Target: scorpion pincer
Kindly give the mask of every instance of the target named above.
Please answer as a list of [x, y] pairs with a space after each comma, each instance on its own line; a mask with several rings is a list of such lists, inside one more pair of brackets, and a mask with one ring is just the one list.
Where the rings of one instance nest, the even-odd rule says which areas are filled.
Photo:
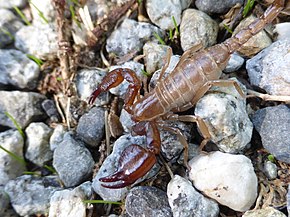
[[156, 162], [156, 155], [160, 154], [161, 145], [160, 136], [158, 128], [159, 124], [157, 121], [165, 117], [176, 120], [196, 122], [204, 139], [201, 145], [205, 145], [210, 138], [209, 133], [205, 124], [201, 118], [187, 115], [183, 116], [179, 116], [172, 113], [186, 110], [194, 106], [197, 101], [213, 86], [227, 86], [234, 85], [239, 93], [243, 96], [242, 92], [238, 85], [234, 81], [226, 80], [219, 80], [223, 70], [226, 66], [231, 54], [237, 50], [253, 36], [263, 29], [266, 25], [274, 20], [282, 9], [284, 5], [284, 0], [276, 0], [265, 12], [261, 17], [256, 20], [247, 27], [222, 43], [205, 49], [201, 49], [193, 47], [184, 53], [172, 73], [163, 80], [158, 82], [153, 90], [148, 93], [143, 97], [139, 97], [139, 91], [141, 87], [141, 83], [136, 75], [132, 70], [125, 68], [118, 68], [108, 73], [98, 87], [92, 94], [89, 100], [91, 105], [99, 94], [119, 85], [125, 79], [130, 83], [129, 87], [125, 95], [124, 108], [132, 117], [136, 124], [133, 128], [134, 132], [139, 135], [146, 135], [147, 141], [147, 148], [132, 144], [125, 148], [120, 156], [118, 169], [114, 174], [100, 178], [101, 182], [111, 183], [109, 184], [101, 184], [105, 187], [112, 188], [121, 188], [129, 185], [133, 183], [139, 178], [145, 175], [153, 166]]

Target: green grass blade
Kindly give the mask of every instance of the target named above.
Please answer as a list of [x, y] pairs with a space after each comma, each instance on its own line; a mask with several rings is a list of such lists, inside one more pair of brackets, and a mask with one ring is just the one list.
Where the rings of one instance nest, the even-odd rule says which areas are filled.
[[224, 28], [231, 34], [233, 34], [233, 31], [225, 24], [223, 24]]
[[180, 35], [179, 34], [178, 26], [176, 20], [174, 16], [172, 16], [173, 24], [174, 22], [175, 31], [176, 35]]
[[14, 117], [7, 112], [4, 112], [4, 113], [13, 123], [16, 128], [23, 138], [24, 140], [25, 136], [25, 135], [17, 121], [14, 119]]
[[0, 28], [0, 31], [7, 35], [8, 36], [13, 40], [14, 40], [14, 36], [7, 30], [3, 28]]
[[163, 39], [155, 32], [153, 34], [155, 38], [159, 41], [160, 44], [165, 45], [165, 43]]
[[26, 17], [18, 7], [14, 6], [13, 7], [16, 12], [26, 24], [27, 25], [31, 25], [31, 24]]
[[147, 77], [150, 77], [151, 75], [151, 74], [142, 69], [141, 70], [142, 74]]
[[29, 175], [40, 176], [42, 175], [38, 172], [26, 171], [23, 172], [24, 175]]
[[26, 54], [27, 57], [32, 60], [40, 67], [43, 63], [44, 62], [40, 59], [30, 54]]
[[49, 23], [47, 19], [43, 14], [43, 12], [39, 10], [35, 4], [30, 0], [28, 2], [37, 10], [38, 14], [43, 20], [47, 25]]
[[243, 17], [246, 17], [248, 13], [253, 7], [255, 0], [247, 0], [247, 4], [245, 6], [242, 15], [243, 13]]
[[90, 203], [94, 204], [92, 203], [99, 204], [108, 204], [121, 205], [124, 203], [120, 202], [108, 201], [102, 200], [83, 200], [84, 203]]
[[82, 29], [81, 26], [80, 22], [78, 21], [75, 15], [75, 13], [74, 6], [72, 5], [70, 5], [70, 10], [72, 17], [72, 18], [80, 29]]
[[44, 165], [44, 169], [45, 168], [54, 174], [56, 174], [56, 171], [52, 166]]
[[20, 163], [24, 165], [26, 165], [26, 164], [25, 160], [21, 157], [13, 153], [6, 149], [2, 146], [0, 144], [0, 149], [1, 149], [6, 152], [6, 153], [10, 155], [10, 157], [16, 160]]
[[169, 29], [169, 37], [170, 41], [173, 41], [173, 30], [171, 29]]

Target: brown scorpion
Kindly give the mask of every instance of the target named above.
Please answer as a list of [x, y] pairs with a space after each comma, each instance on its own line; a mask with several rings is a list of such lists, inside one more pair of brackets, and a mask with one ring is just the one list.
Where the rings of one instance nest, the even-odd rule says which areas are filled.
[[[253, 36], [263, 29], [266, 25], [274, 20], [282, 9], [284, 5], [284, 0], [276, 0], [265, 12], [262, 16], [232, 37], [220, 44], [205, 49], [201, 49], [197, 46], [190, 49], [183, 54], [179, 62], [171, 74], [161, 81], [157, 82], [155, 88], [143, 97], [140, 97], [139, 92], [141, 87], [141, 83], [136, 75], [132, 70], [125, 68], [119, 68], [112, 71], [107, 75], [92, 94], [89, 100], [91, 105], [99, 94], [119, 85], [125, 78], [130, 84], [125, 96], [124, 109], [133, 116], [131, 117], [136, 123], [132, 130], [139, 135], [146, 135], [147, 141], [147, 148], [132, 144], [125, 148], [120, 156], [118, 169], [114, 174], [98, 179], [102, 182], [111, 183], [102, 185], [109, 188], [121, 188], [129, 185], [133, 183], [139, 178], [145, 175], [153, 166], [156, 162], [156, 155], [160, 154], [161, 145], [160, 136], [158, 128], [159, 125], [158, 120], [166, 118], [184, 121], [196, 122], [204, 139], [201, 145], [205, 145], [210, 138], [206, 125], [202, 119], [198, 117], [189, 115], [181, 116], [171, 113], [184, 111], [194, 106], [197, 101], [213, 86], [227, 86], [234, 85], [237, 91], [243, 96], [243, 93], [235, 81], [227, 80], [219, 80], [223, 70], [227, 64], [231, 54], [237, 50]], [[175, 131], [182, 140], [179, 132]]]

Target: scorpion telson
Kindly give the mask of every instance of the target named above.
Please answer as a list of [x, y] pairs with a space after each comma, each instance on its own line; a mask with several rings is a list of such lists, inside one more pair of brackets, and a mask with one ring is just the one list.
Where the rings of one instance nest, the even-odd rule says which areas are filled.
[[[99, 179], [107, 184], [101, 184], [109, 188], [121, 188], [129, 185], [133, 183], [139, 178], [145, 175], [153, 166], [156, 162], [156, 156], [160, 153], [161, 145], [158, 127], [158, 121], [166, 116], [170, 119], [185, 121], [196, 122], [204, 139], [201, 146], [205, 145], [210, 138], [206, 125], [201, 118], [193, 116], [179, 116], [172, 113], [184, 111], [194, 106], [199, 99], [213, 86], [229, 86], [234, 85], [238, 92], [243, 96], [243, 93], [235, 81], [227, 80], [219, 80], [223, 70], [226, 66], [231, 54], [237, 50], [253, 36], [263, 29], [266, 25], [274, 20], [282, 9], [284, 5], [284, 0], [276, 0], [265, 12], [261, 17], [256, 20], [247, 27], [222, 43], [205, 49], [200, 49], [200, 47], [193, 47], [184, 53], [179, 62], [172, 73], [163, 80], [157, 83], [154, 89], [143, 97], [139, 97], [135, 100], [141, 87], [141, 83], [136, 75], [132, 70], [125, 68], [119, 68], [112, 71], [105, 77], [98, 87], [92, 94], [88, 102], [92, 104], [101, 92], [107, 91], [111, 88], [118, 86], [125, 78], [130, 84], [125, 96], [124, 109], [132, 115], [132, 119], [137, 123], [133, 129], [136, 134], [141, 135], [146, 135], [147, 139], [147, 148], [132, 144], [125, 148], [120, 157], [117, 171], [113, 174]], [[175, 133], [182, 139], [178, 131], [175, 131]]]

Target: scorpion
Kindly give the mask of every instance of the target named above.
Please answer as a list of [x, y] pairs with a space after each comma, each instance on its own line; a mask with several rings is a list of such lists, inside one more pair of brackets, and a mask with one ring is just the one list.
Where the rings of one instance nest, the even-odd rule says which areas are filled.
[[[204, 121], [199, 117], [191, 115], [186, 115], [180, 116], [174, 113], [185, 111], [193, 107], [202, 96], [213, 86], [234, 86], [242, 97], [244, 94], [236, 82], [231, 80], [219, 80], [219, 79], [229, 60], [231, 54], [236, 51], [253, 36], [259, 32], [276, 18], [284, 6], [284, 0], [276, 0], [265, 12], [262, 16], [253, 22], [246, 28], [242, 30], [235, 35], [221, 43], [205, 49], [200, 46], [195, 46], [184, 52], [180, 60], [170, 75], [163, 80], [161, 74], [154, 89], [147, 93], [142, 98], [140, 95], [141, 83], [133, 70], [126, 68], [117, 68], [107, 74], [97, 88], [92, 94], [89, 100], [89, 105], [93, 103], [99, 94], [119, 85], [124, 79], [129, 82], [129, 86], [125, 95], [124, 104], [124, 108], [131, 116], [132, 120], [137, 123], [131, 129], [138, 135], [145, 135], [147, 144], [146, 149], [136, 144], [131, 144], [123, 150], [119, 158], [117, 171], [111, 175], [98, 179], [102, 182], [102, 186], [108, 188], [122, 188], [132, 184], [139, 178], [143, 176], [153, 167], [157, 160], [156, 156], [160, 153], [161, 147], [161, 141], [158, 126], [172, 131], [177, 134], [187, 151], [187, 143], [178, 130], [174, 130], [159, 123], [161, 119], [177, 120], [197, 123], [199, 131], [204, 139], [201, 144], [202, 148], [210, 139], [210, 134]], [[186, 153], [184, 159], [186, 163], [187, 156]]]

